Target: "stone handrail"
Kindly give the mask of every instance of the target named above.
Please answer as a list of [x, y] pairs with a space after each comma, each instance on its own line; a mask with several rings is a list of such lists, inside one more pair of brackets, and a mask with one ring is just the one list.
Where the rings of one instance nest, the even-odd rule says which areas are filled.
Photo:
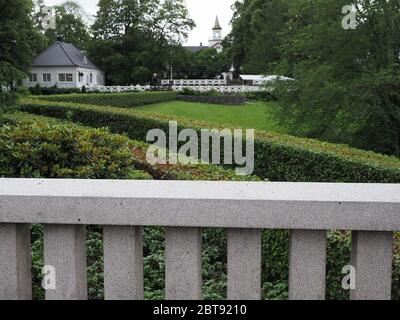
[[356, 289], [351, 291], [351, 299], [391, 299], [391, 292], [393, 232], [400, 230], [400, 185], [388, 184], [349, 184], [233, 182], [134, 181], [18, 179], [0, 179], [0, 299], [32, 299], [31, 270], [30, 224], [44, 224], [44, 253], [45, 265], [53, 266], [56, 271], [56, 289], [46, 291], [46, 299], [87, 299], [85, 225], [103, 225], [104, 249], [104, 282], [106, 299], [143, 299], [143, 271], [142, 226], [166, 226], [165, 250], [166, 268], [166, 299], [202, 299], [201, 227], [226, 228], [228, 232], [228, 299], [261, 299], [261, 229], [290, 229], [289, 299], [324, 299], [326, 282], [326, 231], [331, 230], [352, 230], [352, 264], [356, 271]]

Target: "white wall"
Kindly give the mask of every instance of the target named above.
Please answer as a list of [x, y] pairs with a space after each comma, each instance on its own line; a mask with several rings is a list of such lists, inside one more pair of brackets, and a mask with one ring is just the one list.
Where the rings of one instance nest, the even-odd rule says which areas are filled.
[[[80, 88], [84, 86], [89, 86], [104, 85], [104, 73], [100, 70], [72, 67], [34, 67], [31, 72], [32, 74], [37, 73], [37, 82], [29, 82], [29, 79], [25, 79], [22, 84], [28, 87], [34, 87], [38, 84], [42, 87], [52, 87], [56, 85], [60, 88]], [[58, 73], [71, 73], [73, 76], [73, 82], [59, 82]], [[51, 74], [51, 82], [43, 82], [43, 73], [47, 73]], [[82, 81], [79, 81], [79, 76], [78, 76], [81, 71], [84, 75]], [[90, 82], [90, 74], [92, 74], [92, 82]]]

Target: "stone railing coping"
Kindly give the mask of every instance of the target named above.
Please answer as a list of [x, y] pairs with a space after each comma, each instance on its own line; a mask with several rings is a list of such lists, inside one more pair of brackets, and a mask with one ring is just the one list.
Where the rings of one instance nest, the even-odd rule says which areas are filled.
[[304, 183], [236, 182], [149, 181], [80, 180], [32, 179], [0, 179], [0, 223], [92, 224], [105, 225], [208, 227], [270, 229], [345, 230], [380, 231], [393, 231], [400, 230], [400, 184], [362, 184]]

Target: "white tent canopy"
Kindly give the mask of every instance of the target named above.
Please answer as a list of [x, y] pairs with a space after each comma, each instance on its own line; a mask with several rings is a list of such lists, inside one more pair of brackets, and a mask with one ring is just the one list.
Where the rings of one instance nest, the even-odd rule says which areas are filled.
[[245, 81], [253, 81], [256, 83], [261, 83], [279, 80], [284, 81], [293, 80], [292, 78], [284, 77], [285, 76], [271, 75], [266, 76], [262, 75], [240, 75], [239, 78]]

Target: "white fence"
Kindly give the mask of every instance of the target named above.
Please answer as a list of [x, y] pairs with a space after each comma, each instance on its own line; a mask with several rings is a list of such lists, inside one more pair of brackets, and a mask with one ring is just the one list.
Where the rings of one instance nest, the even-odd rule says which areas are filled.
[[108, 92], [112, 93], [117, 92], [126, 92], [137, 91], [139, 92], [148, 91], [152, 88], [151, 87], [150, 85], [144, 86], [138, 85], [134, 86], [133, 85], [129, 86], [90, 86], [86, 87], [87, 92], [102, 92], [106, 93]]
[[[185, 89], [189, 89], [195, 91], [201, 92], [205, 92], [213, 90], [223, 93], [231, 93], [252, 92], [256, 92], [266, 90], [259, 86], [238, 86], [216, 85], [199, 85], [197, 86], [173, 86], [172, 90], [179, 92]], [[101, 92], [105, 93], [126, 92], [130, 92], [134, 91], [139, 92], [148, 91], [153, 88], [149, 85], [145, 86], [135, 85], [137, 86], [92, 86], [86, 88], [87, 92]]]
[[163, 79], [165, 80], [161, 80], [161, 85], [165, 86], [169, 86], [171, 84], [171, 80], [173, 82], [173, 86], [222, 86], [227, 85], [227, 81], [224, 79], [185, 79], [173, 80]]
[[351, 291], [351, 299], [391, 299], [393, 248], [393, 231], [400, 231], [400, 184], [337, 184], [240, 182], [139, 181], [68, 180], [0, 179], [0, 299], [31, 299], [32, 295], [30, 225], [44, 224], [44, 263], [56, 270], [57, 281], [55, 290], [46, 290], [46, 299], [87, 299], [87, 282], [85, 225], [103, 225], [104, 257], [104, 286], [106, 299], [143, 299], [143, 253], [142, 226], [166, 226], [165, 247], [165, 286], [167, 299], [202, 299], [202, 227], [227, 228], [227, 299], [261, 299], [261, 229], [290, 229], [289, 264], [289, 299], [324, 299], [326, 291], [327, 230], [353, 230], [351, 262], [356, 271], [356, 289]]
[[252, 92], [256, 92], [265, 90], [265, 89], [259, 86], [174, 86], [171, 88], [175, 91], [181, 91], [185, 89], [189, 89], [194, 91], [203, 92], [211, 91], [212, 90], [217, 91], [223, 93], [231, 93]]

